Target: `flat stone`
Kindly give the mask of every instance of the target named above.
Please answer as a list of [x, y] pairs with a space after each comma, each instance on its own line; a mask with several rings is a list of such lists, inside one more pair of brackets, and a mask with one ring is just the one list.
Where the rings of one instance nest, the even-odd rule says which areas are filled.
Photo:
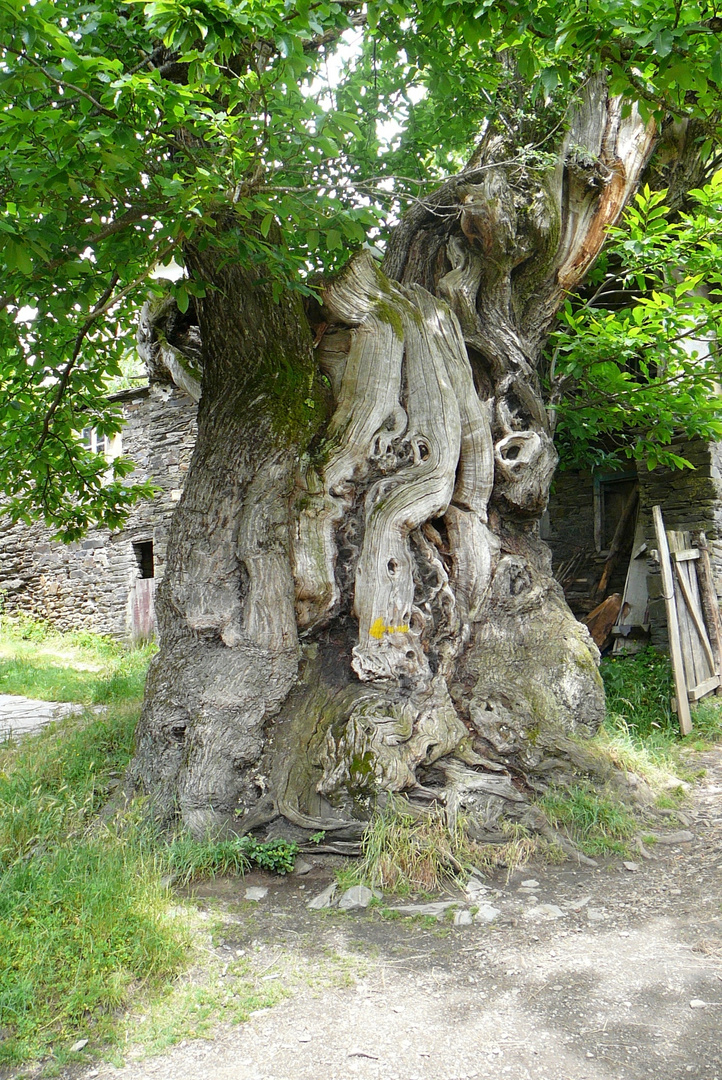
[[297, 859], [295, 863], [293, 872], [295, 875], [302, 876], [308, 874], [313, 868], [314, 864], [302, 859]]
[[587, 917], [589, 921], [604, 921], [607, 917], [604, 911], [594, 908], [589, 908], [587, 911]]
[[557, 905], [554, 904], [542, 903], [529, 908], [524, 912], [525, 916], [530, 918], [555, 919], [565, 917], [566, 913]]
[[678, 832], [666, 833], [649, 832], [645, 834], [654, 839], [656, 843], [671, 845], [686, 843], [692, 842], [695, 838], [693, 832], [686, 830], [676, 831]]
[[389, 909], [403, 914], [414, 915], [425, 915], [437, 917], [445, 915], [444, 914], [449, 908], [462, 906], [459, 901], [440, 901], [423, 904], [415, 904], [395, 906]]
[[707, 1004], [704, 1000], [700, 999], [692, 999], [689, 1004], [691, 1009], [697, 1009], [706, 1008]]
[[481, 904], [473, 917], [475, 922], [484, 924], [488, 924], [498, 917], [501, 911], [488, 904]]
[[538, 888], [540, 883], [536, 880], [532, 878], [533, 879], [527, 879], [521, 882], [521, 887], [526, 888]]
[[456, 926], [460, 926], [471, 925], [473, 921], [473, 917], [470, 911], [466, 909], [463, 909], [455, 912], [453, 923]]
[[491, 892], [490, 891], [489, 887], [476, 877], [472, 877], [466, 885], [465, 888], [465, 892], [468, 897], [474, 897]]
[[76, 1053], [82, 1051], [86, 1047], [88, 1043], [88, 1038], [79, 1040], [71, 1046], [71, 1052]]
[[640, 867], [638, 863], [629, 861], [624, 861], [623, 865], [626, 870], [632, 872], [637, 872]]
[[361, 910], [365, 910], [374, 896], [373, 890], [360, 884], [352, 887], [342, 894], [338, 902], [339, 909], [351, 912]]
[[10, 695], [0, 694], [0, 742], [9, 738], [35, 733], [48, 724], [69, 715], [83, 712], [86, 707], [82, 704], [49, 702], [32, 699], [19, 695]]
[[245, 889], [244, 899], [257, 902], [265, 898], [268, 893], [268, 887], [250, 886]]
[[591, 897], [587, 896], [578, 900], [570, 901], [565, 904], [568, 910], [575, 912], [582, 910], [585, 906], [589, 904]]
[[338, 888], [335, 881], [315, 897], [308, 902], [307, 907], [312, 910], [319, 910], [332, 907], [334, 904], [335, 896]]

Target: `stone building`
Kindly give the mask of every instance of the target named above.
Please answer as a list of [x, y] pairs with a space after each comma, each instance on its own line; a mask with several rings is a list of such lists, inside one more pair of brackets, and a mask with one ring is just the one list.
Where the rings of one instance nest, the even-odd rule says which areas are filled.
[[109, 445], [98, 439], [92, 428], [82, 432], [88, 446], [111, 457], [123, 453], [137, 464], [132, 480], [141, 481], [150, 478], [159, 490], [153, 498], [136, 503], [122, 531], [93, 530], [82, 540], [67, 545], [52, 539], [50, 531], [41, 523], [12, 525], [0, 515], [0, 601], [7, 614], [22, 613], [47, 620], [61, 630], [81, 629], [139, 641], [153, 635], [153, 599], [156, 579], [163, 574], [169, 522], [175, 505], [180, 498], [195, 441], [197, 404], [175, 385], [153, 382], [146, 386], [112, 395], [121, 404], [126, 422], [121, 433]]

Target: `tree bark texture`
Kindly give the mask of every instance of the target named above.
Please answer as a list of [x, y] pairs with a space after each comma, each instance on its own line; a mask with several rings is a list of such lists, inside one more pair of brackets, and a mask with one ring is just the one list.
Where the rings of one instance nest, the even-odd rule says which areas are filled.
[[[421, 808], [435, 802], [470, 815], [480, 836], [494, 829], [500, 814], [525, 815], [529, 791], [580, 766], [575, 735], [592, 734], [604, 715], [596, 647], [566, 605], [537, 530], [557, 460], [537, 367], [558, 306], [591, 266], [654, 149], [654, 131], [633, 111], [627, 117], [595, 79], [573, 117], [556, 170], [542, 175], [507, 163], [508, 146], [489, 138], [468, 170], [410, 211], [393, 236], [382, 268], [363, 251], [323, 290], [315, 354], [307, 321], [292, 297], [275, 304], [258, 273], [191, 252], [191, 271], [212, 286], [198, 306], [204, 361], [198, 444], [173, 526], [167, 574], [157, 594], [161, 649], [151, 668], [132, 776], [165, 816], [177, 809], [196, 835], [223, 828], [292, 834], [322, 830], [340, 840], [355, 840], [385, 793], [402, 792]], [[146, 312], [144, 349], [168, 370], [179, 358], [156, 328], [167, 314]]]

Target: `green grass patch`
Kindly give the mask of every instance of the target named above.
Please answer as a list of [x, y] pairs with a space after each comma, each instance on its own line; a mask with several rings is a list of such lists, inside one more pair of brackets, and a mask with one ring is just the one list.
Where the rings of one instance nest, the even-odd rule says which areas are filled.
[[685, 738], [681, 738], [676, 714], [671, 711], [671, 700], [674, 690], [669, 658], [650, 648], [633, 656], [611, 657], [603, 660], [601, 668], [607, 699], [607, 715], [599, 739], [622, 766], [638, 772], [660, 789], [674, 782], [674, 773], [683, 779], [694, 779], [680, 751], [686, 749], [700, 750], [722, 738], [722, 699], [712, 695], [692, 707], [693, 734]]
[[60, 633], [47, 624], [25, 618], [2, 616], [0, 620], [0, 693], [22, 695], [42, 700], [88, 704], [97, 704], [141, 698], [148, 664], [156, 649], [154, 645], [132, 648], [109, 638], [84, 632]]
[[260, 842], [249, 836], [217, 840], [197, 841], [184, 832], [159, 849], [159, 856], [167, 870], [173, 874], [178, 884], [185, 885], [199, 879], [210, 879], [220, 876], [241, 876], [253, 865], [281, 874], [292, 872], [299, 849], [296, 843], [279, 838], [264, 842]]
[[574, 845], [586, 855], [627, 854], [628, 842], [637, 830], [638, 826], [633, 814], [615, 798], [582, 784], [567, 787], [551, 788], [538, 800], [538, 804], [553, 827], [565, 833]]
[[[191, 988], [174, 980], [194, 959], [190, 910], [178, 906], [162, 883], [168, 873], [183, 883], [206, 877], [242, 873], [252, 864], [283, 873], [292, 870], [298, 847], [280, 839], [263, 845], [252, 838], [200, 843], [185, 835], [163, 837], [148, 824], [141, 802], [104, 823], [99, 814], [121, 781], [132, 754], [146, 670], [153, 648], [131, 650], [109, 639], [87, 634], [61, 634], [29, 620], [1, 618], [0, 623], [0, 692], [15, 692], [38, 698], [106, 704], [102, 713], [90, 711], [55, 722], [35, 736], [0, 745], [0, 1031], [0, 1067], [14, 1067], [52, 1055], [50, 1068], [88, 1058], [88, 1051], [121, 1040], [127, 1007], [140, 998], [148, 1015], [147, 1034], [153, 1046], [209, 1031], [219, 1018], [244, 1020], [250, 1011], [278, 1001], [280, 990], [238, 976], [230, 993], [227, 982], [205, 978]], [[90, 1039], [88, 1050], [73, 1056], [70, 1048], [79, 1039]], [[170, 999], [175, 1003], [169, 1014], [161, 1004]]]
[[113, 1028], [113, 1014], [139, 985], [154, 986], [180, 969], [188, 947], [178, 922], [170, 916], [168, 898], [160, 883], [160, 869], [139, 823], [128, 821], [104, 828], [94, 816], [129, 760], [138, 704], [115, 709], [107, 715], [73, 718], [0, 751], [0, 1022], [5, 1036], [0, 1046], [0, 1065], [16, 1065], [64, 1047], [81, 1038], [104, 1039]]

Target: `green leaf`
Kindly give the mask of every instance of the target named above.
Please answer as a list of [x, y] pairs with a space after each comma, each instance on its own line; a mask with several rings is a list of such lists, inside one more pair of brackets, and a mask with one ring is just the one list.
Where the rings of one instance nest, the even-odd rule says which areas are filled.
[[189, 295], [185, 287], [186, 286], [178, 286], [175, 291], [175, 298], [179, 311], [183, 314], [187, 312], [189, 305]]

